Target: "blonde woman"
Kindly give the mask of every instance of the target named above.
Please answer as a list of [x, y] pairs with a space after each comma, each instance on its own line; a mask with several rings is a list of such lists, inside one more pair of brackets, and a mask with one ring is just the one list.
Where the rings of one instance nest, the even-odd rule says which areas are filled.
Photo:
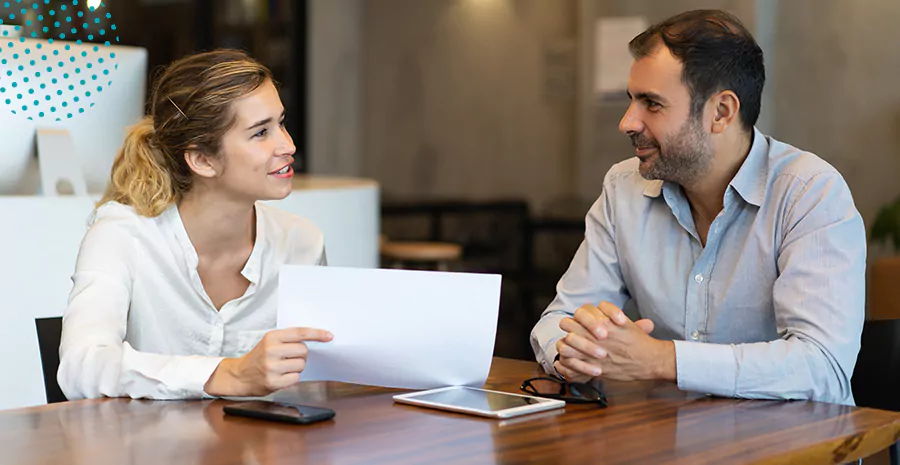
[[294, 145], [284, 126], [284, 110], [269, 70], [239, 51], [221, 50], [190, 56], [170, 65], [156, 83], [150, 104], [150, 114], [131, 130], [113, 165], [110, 183], [81, 246], [63, 324], [58, 381], [67, 398], [122, 397], [165, 399], [264, 395], [296, 383], [306, 364], [307, 341], [329, 342], [333, 336], [325, 330], [307, 328], [275, 329], [278, 271], [283, 264], [325, 265], [324, 236], [311, 222], [258, 203], [262, 200], [285, 198], [291, 191]]

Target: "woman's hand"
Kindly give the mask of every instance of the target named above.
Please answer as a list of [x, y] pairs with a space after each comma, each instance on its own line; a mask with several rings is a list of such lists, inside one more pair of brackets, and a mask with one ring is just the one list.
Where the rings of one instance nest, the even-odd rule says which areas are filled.
[[334, 337], [329, 331], [311, 328], [289, 328], [269, 331], [251, 351], [239, 358], [226, 358], [217, 367], [204, 386], [205, 393], [214, 396], [264, 396], [299, 382], [299, 374], [305, 369], [308, 349], [304, 341], [330, 342]]

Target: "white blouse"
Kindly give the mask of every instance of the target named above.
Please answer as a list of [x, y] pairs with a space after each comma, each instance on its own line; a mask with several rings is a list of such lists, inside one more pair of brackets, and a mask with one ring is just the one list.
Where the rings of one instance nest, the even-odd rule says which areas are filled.
[[104, 396], [161, 399], [203, 398], [205, 383], [224, 357], [240, 357], [253, 348], [265, 333], [276, 326], [278, 273], [283, 264], [325, 265], [324, 236], [312, 222], [262, 204], [256, 204], [256, 238], [252, 252], [241, 273], [250, 283], [244, 295], [225, 304], [218, 312], [206, 293], [197, 270], [198, 256], [187, 234], [176, 205], [154, 218], [140, 216], [130, 207], [112, 201], [98, 209], [94, 223], [84, 237], [77, 260], [72, 289], [63, 322], [58, 383], [69, 400]]

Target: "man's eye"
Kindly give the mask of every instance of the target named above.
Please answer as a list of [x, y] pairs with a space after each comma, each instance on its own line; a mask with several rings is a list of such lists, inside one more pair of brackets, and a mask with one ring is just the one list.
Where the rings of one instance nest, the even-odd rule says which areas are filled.
[[648, 109], [656, 109], [661, 108], [661, 105], [659, 103], [652, 101], [647, 101], [647, 105]]

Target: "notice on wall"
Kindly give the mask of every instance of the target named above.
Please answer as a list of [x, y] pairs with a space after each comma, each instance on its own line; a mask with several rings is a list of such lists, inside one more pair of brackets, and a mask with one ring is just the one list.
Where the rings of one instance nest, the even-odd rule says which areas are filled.
[[648, 28], [647, 18], [640, 16], [632, 17], [604, 17], [597, 20], [595, 28], [594, 79], [594, 91], [597, 96], [602, 98], [617, 97], [624, 97], [627, 87], [628, 77], [633, 59], [629, 51], [628, 44], [632, 39]]

